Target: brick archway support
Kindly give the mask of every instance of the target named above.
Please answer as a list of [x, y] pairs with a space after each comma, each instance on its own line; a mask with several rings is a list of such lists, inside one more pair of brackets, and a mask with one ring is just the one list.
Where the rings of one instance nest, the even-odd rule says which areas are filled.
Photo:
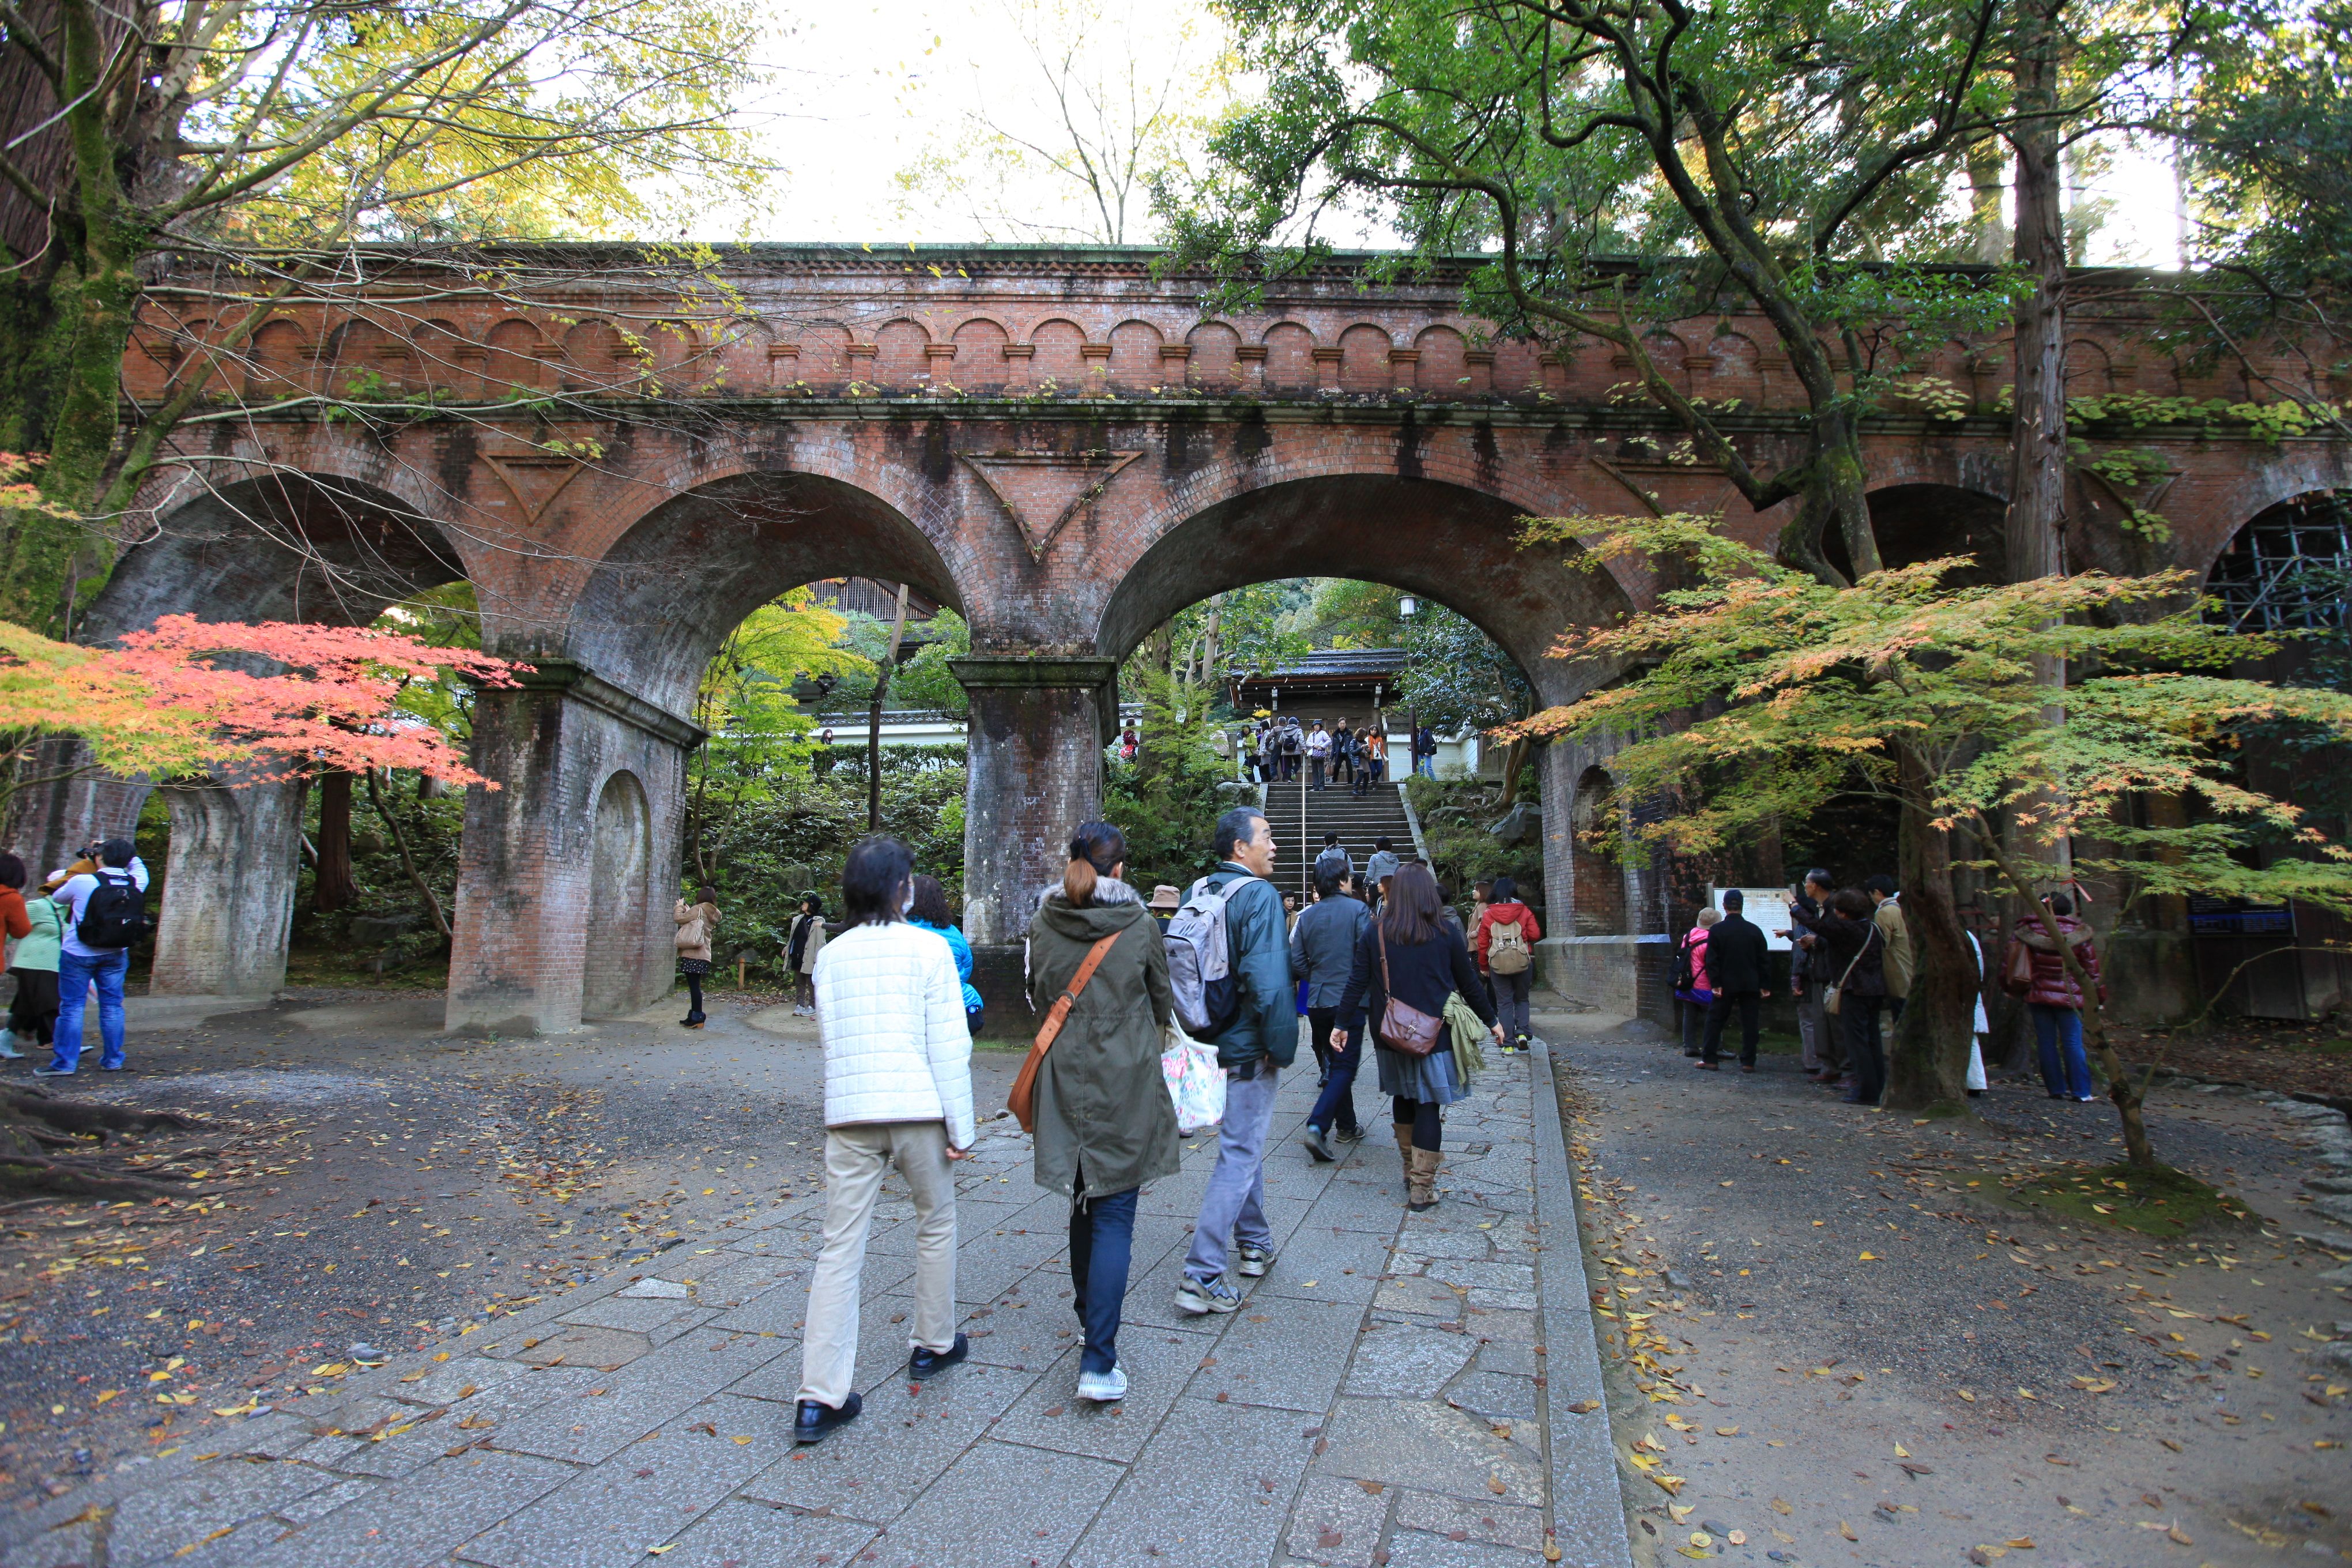
[[660, 873], [635, 908], [595, 886], [597, 805], [607, 780], [624, 770], [635, 775], [646, 797], [651, 867], [676, 867], [682, 848], [686, 757], [708, 737], [694, 724], [571, 661], [541, 658], [516, 688], [486, 689], [476, 698], [473, 767], [501, 788], [467, 791], [446, 1018], [453, 1034], [547, 1034], [572, 1031], [583, 1023], [590, 926], [597, 921], [633, 921], [642, 928], [636, 984], [604, 977], [631, 1011], [668, 991], [675, 964], [667, 899], [676, 877]]

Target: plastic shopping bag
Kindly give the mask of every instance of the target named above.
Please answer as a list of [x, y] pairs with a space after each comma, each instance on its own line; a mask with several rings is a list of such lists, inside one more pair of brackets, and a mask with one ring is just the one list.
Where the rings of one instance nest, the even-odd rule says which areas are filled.
[[1163, 1078], [1172, 1100], [1180, 1133], [1188, 1136], [1222, 1121], [1225, 1105], [1226, 1078], [1214, 1047], [1189, 1037], [1171, 1020], [1167, 1026], [1161, 1061]]

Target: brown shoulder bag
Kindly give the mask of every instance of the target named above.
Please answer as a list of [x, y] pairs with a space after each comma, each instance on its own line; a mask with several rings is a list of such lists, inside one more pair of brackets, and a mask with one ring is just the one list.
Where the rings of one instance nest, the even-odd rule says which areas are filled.
[[1051, 1005], [1032, 1046], [1013, 1082], [1008, 1097], [1008, 1107], [1025, 1133], [1034, 1131], [1035, 1080], [1040, 1065], [1064, 1025], [1076, 997], [1085, 989], [1101, 961], [1124, 931], [1101, 938], [1092, 945], [1066, 987]]
[[1439, 1045], [1444, 1026], [1443, 1020], [1401, 1001], [1394, 994], [1390, 979], [1384, 931], [1376, 921], [1385, 1003], [1375, 1032], [1380, 1042], [1402, 1054], [1417, 1058], [1429, 1056]]

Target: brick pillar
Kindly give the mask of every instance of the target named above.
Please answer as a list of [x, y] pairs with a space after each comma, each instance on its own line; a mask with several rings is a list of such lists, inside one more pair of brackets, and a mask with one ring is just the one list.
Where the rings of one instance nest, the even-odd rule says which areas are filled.
[[267, 996], [282, 986], [299, 860], [306, 782], [235, 785], [226, 782], [169, 786], [163, 790], [171, 818], [171, 836], [151, 985], [152, 994]]
[[25, 860], [31, 877], [37, 880], [68, 863], [82, 845], [110, 837], [132, 837], [150, 785], [79, 772], [89, 761], [85, 743], [68, 737], [40, 742], [28, 772], [46, 782], [21, 789], [10, 804], [14, 815], [6, 844]]
[[1022, 947], [1035, 891], [1059, 878], [1072, 830], [1101, 810], [1104, 747], [1116, 729], [1116, 660], [992, 656], [952, 660], [950, 668], [970, 694], [963, 929], [975, 952], [974, 977], [994, 1025], [1013, 1028], [1029, 1016], [1022, 996]]
[[471, 766], [501, 788], [467, 790], [446, 1024], [452, 1032], [534, 1035], [575, 1030], [585, 1014], [634, 1012], [668, 991], [675, 971], [669, 911], [678, 888], [686, 756], [707, 737], [697, 726], [570, 661], [538, 658], [519, 688], [485, 689], [477, 698]]

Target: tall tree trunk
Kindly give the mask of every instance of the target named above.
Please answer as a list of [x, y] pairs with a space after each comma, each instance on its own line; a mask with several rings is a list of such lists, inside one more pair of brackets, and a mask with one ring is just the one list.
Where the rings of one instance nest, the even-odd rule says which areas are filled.
[[314, 885], [313, 909], [323, 914], [349, 905], [355, 899], [351, 854], [351, 819], [353, 775], [343, 770], [334, 770], [322, 774], [320, 781], [320, 825], [316, 846], [318, 858]]
[[451, 939], [451, 930], [439, 900], [417, 866], [403, 827], [384, 800], [378, 785], [375, 769], [366, 770], [365, 780], [370, 805], [385, 825], [396, 849], [404, 871], [425, 904], [429, 915], [445, 944]]
[[1990, 138], [1969, 144], [1965, 165], [1970, 187], [1969, 248], [1973, 260], [1996, 266], [2011, 258], [2014, 241], [2005, 209], [2007, 164], [2006, 145], [2000, 138]]
[[905, 624], [908, 593], [908, 584], [898, 584], [892, 627], [886, 655], [878, 670], [870, 706], [867, 755], [868, 834], [879, 833], [880, 795], [879, 772], [881, 717], [888, 684], [898, 659]]
[[2028, 279], [2014, 310], [2015, 410], [2005, 531], [2010, 575], [2019, 583], [2055, 574], [2062, 571], [2066, 467], [2064, 402], [2065, 316], [2064, 310], [2065, 243], [2061, 186], [2060, 16], [2064, 0], [2021, 0], [2013, 24], [2016, 128], [2009, 138], [2014, 153], [2016, 216], [2014, 258]]
[[1976, 970], [1954, 901], [1948, 837], [1932, 820], [1927, 769], [1909, 748], [1897, 748], [1903, 801], [1898, 831], [1901, 907], [1916, 962], [1909, 994], [1891, 1046], [1885, 1105], [1891, 1110], [1966, 1111], [1966, 1082], [1977, 988]]

